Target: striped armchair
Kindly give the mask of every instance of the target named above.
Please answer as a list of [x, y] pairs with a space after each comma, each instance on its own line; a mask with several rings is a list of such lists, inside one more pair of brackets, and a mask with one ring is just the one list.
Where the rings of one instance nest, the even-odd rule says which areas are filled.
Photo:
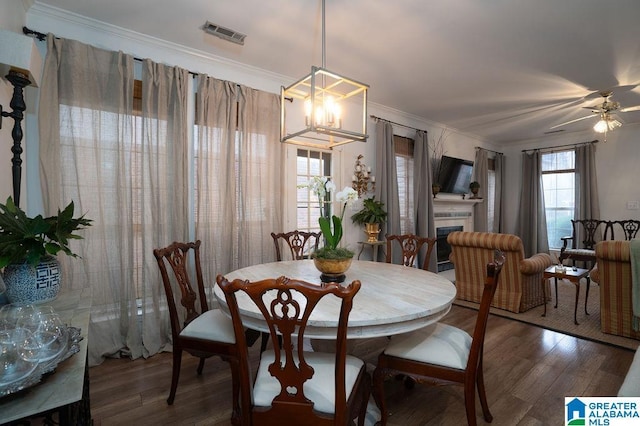
[[600, 310], [601, 332], [617, 335], [636, 339], [640, 339], [640, 332], [632, 330], [632, 301], [631, 278], [630, 247], [630, 241], [601, 241], [595, 245], [596, 265], [590, 273], [591, 280], [600, 285]]
[[[468, 301], [479, 303], [481, 298], [484, 282], [483, 277], [485, 265], [493, 259], [494, 250], [498, 249], [504, 252], [506, 258], [492, 305], [494, 307], [518, 313], [523, 312], [544, 303], [544, 296], [542, 284], [544, 270], [553, 263], [548, 253], [541, 253], [525, 259], [523, 244], [520, 238], [516, 235], [479, 232], [451, 232], [446, 239], [451, 248], [450, 259], [455, 268], [455, 283], [457, 290], [457, 298]], [[543, 284], [548, 286], [548, 281]]]

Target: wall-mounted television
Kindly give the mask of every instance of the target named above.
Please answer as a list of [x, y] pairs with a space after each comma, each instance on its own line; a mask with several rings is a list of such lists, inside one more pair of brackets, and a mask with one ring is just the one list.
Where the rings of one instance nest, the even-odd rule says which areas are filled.
[[473, 168], [473, 161], [456, 158], [443, 155], [440, 160], [438, 181], [441, 185], [440, 192], [459, 194], [465, 194], [469, 192], [469, 186], [471, 179]]

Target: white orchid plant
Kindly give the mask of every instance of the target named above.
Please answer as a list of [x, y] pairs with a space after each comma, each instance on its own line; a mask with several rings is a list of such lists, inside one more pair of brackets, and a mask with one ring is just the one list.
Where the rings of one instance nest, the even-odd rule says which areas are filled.
[[317, 196], [320, 206], [320, 213], [319, 222], [320, 228], [325, 240], [324, 246], [313, 254], [314, 256], [325, 258], [336, 258], [353, 257], [354, 253], [350, 250], [343, 247], [338, 247], [343, 235], [342, 222], [346, 208], [359, 198], [357, 191], [350, 187], [346, 187], [341, 191], [337, 192], [335, 198], [341, 205], [340, 216], [332, 215], [330, 219], [324, 211], [325, 204], [324, 201], [328, 193], [334, 192], [336, 188], [334, 183], [330, 179], [325, 177], [315, 176], [306, 184], [299, 185], [298, 188], [307, 188]]

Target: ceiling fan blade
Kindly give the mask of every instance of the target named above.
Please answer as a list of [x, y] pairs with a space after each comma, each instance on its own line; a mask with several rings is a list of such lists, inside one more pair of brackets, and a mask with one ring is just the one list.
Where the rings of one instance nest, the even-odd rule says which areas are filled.
[[586, 116], [572, 120], [553, 126], [549, 128], [551, 130], [560, 127], [577, 122], [583, 120], [587, 119], [592, 118], [598, 117], [598, 115], [592, 115], [590, 116]]
[[640, 111], [640, 105], [635, 105], [637, 106], [633, 106], [620, 109], [620, 110], [618, 111], [623, 112]]

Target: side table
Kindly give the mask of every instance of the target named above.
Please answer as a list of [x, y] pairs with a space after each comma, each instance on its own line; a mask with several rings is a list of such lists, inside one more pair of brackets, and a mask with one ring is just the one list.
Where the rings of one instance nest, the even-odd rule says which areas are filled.
[[360, 241], [357, 243], [361, 246], [357, 259], [359, 260], [365, 246], [367, 246], [371, 247], [372, 253], [372, 260], [377, 263], [378, 251], [379, 247], [386, 245], [386, 241], [378, 241], [372, 242], [364, 241]]
[[580, 280], [584, 278], [586, 281], [585, 310], [585, 314], [589, 315], [587, 308], [588, 297], [590, 285], [590, 278], [588, 269], [565, 267], [563, 271], [557, 271], [555, 265], [552, 265], [545, 270], [543, 276], [543, 291], [545, 303], [544, 304], [544, 312], [542, 316], [546, 316], [546, 286], [544, 281], [550, 278], [554, 278], [555, 284], [556, 301], [554, 307], [557, 308], [558, 304], [558, 279], [565, 279], [573, 283], [576, 289], [576, 292], [574, 308], [574, 323], [578, 326], [577, 315], [577, 311], [580, 288]]

